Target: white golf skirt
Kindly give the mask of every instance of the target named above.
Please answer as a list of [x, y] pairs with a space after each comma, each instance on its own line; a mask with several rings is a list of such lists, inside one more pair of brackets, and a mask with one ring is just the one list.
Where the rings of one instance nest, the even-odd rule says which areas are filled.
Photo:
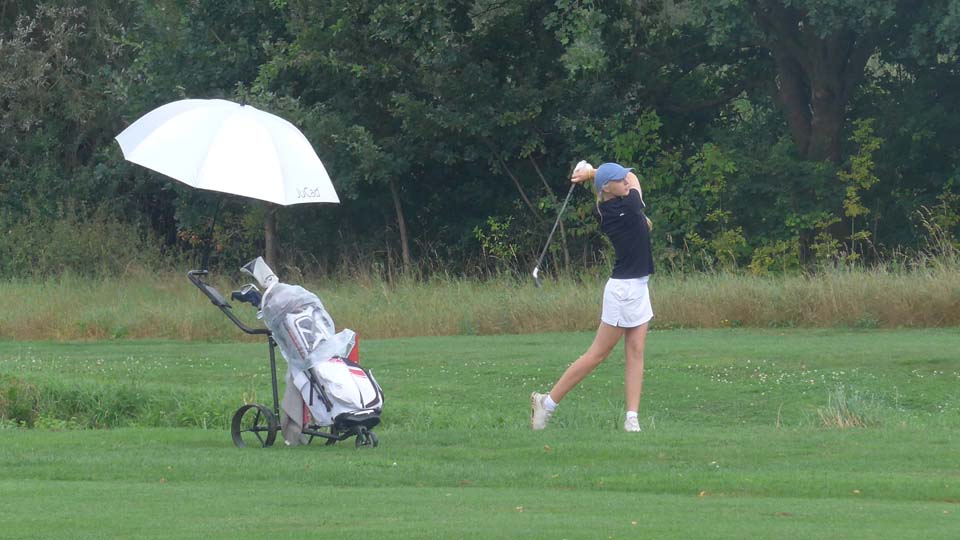
[[633, 328], [649, 322], [654, 316], [649, 296], [648, 285], [649, 275], [641, 278], [625, 279], [609, 279], [604, 289], [601, 321], [609, 325], [626, 328]]

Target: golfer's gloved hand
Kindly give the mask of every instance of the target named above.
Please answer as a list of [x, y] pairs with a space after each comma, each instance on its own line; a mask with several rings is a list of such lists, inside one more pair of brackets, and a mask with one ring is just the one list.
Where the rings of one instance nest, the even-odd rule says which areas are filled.
[[588, 180], [592, 180], [595, 174], [595, 169], [588, 161], [583, 160], [578, 163], [573, 172], [571, 179], [572, 182], [577, 183], [581, 183]]

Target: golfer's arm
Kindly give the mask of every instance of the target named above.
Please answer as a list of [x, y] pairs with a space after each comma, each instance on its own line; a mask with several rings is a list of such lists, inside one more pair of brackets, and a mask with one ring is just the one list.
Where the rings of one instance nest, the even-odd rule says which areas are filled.
[[[631, 172], [627, 174], [626, 180], [629, 186], [629, 189], [633, 189], [637, 190], [640, 196], [641, 203], [643, 203], [643, 196], [642, 189], [640, 185], [639, 181], [635, 174]], [[644, 217], [647, 223], [648, 231], [652, 231], [653, 227], [653, 224], [649, 217], [648, 218], [644, 213]]]
[[632, 172], [628, 172], [628, 173], [625, 179], [627, 183], [629, 189], [635, 189], [640, 191], [642, 198], [642, 190], [639, 181], [638, 177]]

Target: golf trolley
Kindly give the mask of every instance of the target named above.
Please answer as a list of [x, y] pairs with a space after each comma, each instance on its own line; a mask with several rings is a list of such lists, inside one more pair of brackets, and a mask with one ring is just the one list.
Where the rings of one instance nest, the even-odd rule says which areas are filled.
[[[234, 444], [240, 449], [250, 444], [269, 448], [275, 441], [277, 432], [281, 430], [280, 422], [281, 414], [278, 387], [276, 352], [278, 344], [269, 328], [250, 328], [235, 316], [230, 304], [218, 290], [203, 280], [208, 274], [208, 270], [190, 270], [187, 275], [189, 280], [232, 322], [242, 331], [251, 335], [263, 335], [267, 339], [271, 374], [273, 408], [254, 403], [246, 404], [237, 409], [231, 420], [231, 433]], [[332, 425], [325, 426], [312, 422], [308, 407], [304, 404], [302, 429], [299, 434], [300, 439], [309, 445], [315, 437], [324, 438], [328, 446], [355, 436], [356, 448], [379, 446], [379, 439], [372, 429], [380, 423], [379, 409], [363, 408], [338, 414], [333, 420]], [[327, 410], [331, 409], [331, 401], [313, 368], [304, 372], [309, 379], [309, 398], [312, 406], [315, 395], [319, 404], [326, 404]], [[231, 300], [259, 307], [261, 300], [259, 289], [252, 283], [231, 294]], [[348, 357], [330, 359], [349, 365], [352, 372], [363, 374], [372, 378], [368, 370], [359, 367], [357, 348], [354, 347]], [[374, 380], [377, 402], [382, 404], [382, 395]]]

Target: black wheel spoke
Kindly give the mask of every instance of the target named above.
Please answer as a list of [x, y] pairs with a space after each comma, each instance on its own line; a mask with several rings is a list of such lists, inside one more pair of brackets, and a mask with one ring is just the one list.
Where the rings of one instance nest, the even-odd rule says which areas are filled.
[[[237, 447], [242, 448], [253, 442], [254, 436], [261, 447], [267, 447], [273, 445], [279, 425], [273, 413], [264, 406], [256, 404], [249, 404], [243, 406], [236, 411], [231, 423], [231, 430], [234, 442]], [[245, 437], [243, 433], [252, 433], [253, 437]]]

